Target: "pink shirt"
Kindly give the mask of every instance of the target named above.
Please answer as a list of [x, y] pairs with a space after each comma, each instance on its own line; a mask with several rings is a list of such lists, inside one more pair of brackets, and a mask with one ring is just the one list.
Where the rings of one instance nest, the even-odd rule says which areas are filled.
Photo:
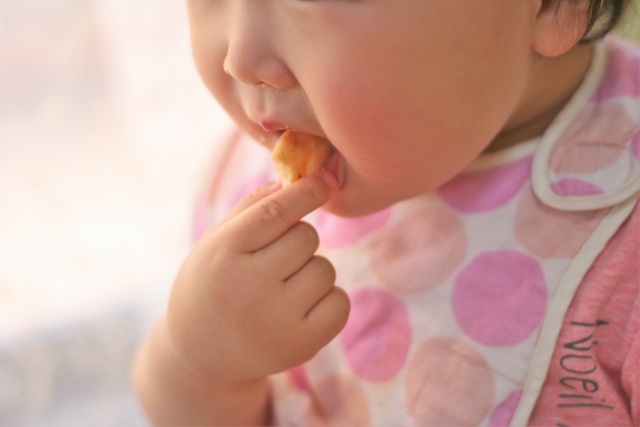
[[533, 426], [589, 426], [616, 427], [640, 425], [640, 212], [637, 206], [632, 216], [615, 235], [594, 263], [577, 291], [565, 317], [560, 335], [556, 345], [548, 374], [529, 424]]

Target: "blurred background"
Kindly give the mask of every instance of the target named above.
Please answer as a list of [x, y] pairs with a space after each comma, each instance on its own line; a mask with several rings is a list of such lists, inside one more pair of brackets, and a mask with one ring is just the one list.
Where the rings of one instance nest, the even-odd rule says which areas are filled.
[[192, 209], [217, 141], [229, 128], [230, 122], [200, 82], [191, 59], [185, 6], [182, 0], [0, 0], [0, 426], [145, 426], [145, 421], [128, 387], [129, 364], [136, 345], [165, 306], [172, 281], [190, 247]]
[[[135, 348], [165, 307], [172, 282], [191, 245], [193, 208], [218, 140], [230, 130], [231, 123], [200, 82], [190, 56], [186, 12], [183, 0], [0, 0], [0, 426], [147, 426], [129, 386], [129, 365]], [[636, 4], [618, 31], [640, 42], [640, 15]]]

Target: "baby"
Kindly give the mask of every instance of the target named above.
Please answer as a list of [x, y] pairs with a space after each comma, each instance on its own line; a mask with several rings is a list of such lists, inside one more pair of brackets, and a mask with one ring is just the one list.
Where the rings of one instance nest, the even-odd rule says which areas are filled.
[[[512, 426], [640, 426], [639, 242], [640, 138], [640, 47], [606, 36], [622, 15], [627, 0], [188, 0], [193, 52], [203, 82], [240, 128], [221, 148], [196, 214], [196, 242], [176, 277], [166, 313], [139, 351], [132, 369], [137, 396], [152, 422], [158, 425]], [[275, 178], [270, 152], [286, 128], [330, 140], [333, 153], [322, 169], [283, 188]]]

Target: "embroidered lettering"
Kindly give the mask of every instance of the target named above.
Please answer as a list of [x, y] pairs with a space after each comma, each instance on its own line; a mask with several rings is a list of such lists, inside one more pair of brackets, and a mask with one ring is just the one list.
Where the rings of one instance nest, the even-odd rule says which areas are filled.
[[557, 406], [562, 407], [596, 407], [611, 410], [615, 409], [614, 408], [614, 407], [606, 405], [594, 403], [572, 403], [570, 404], [560, 404]]
[[575, 389], [577, 387], [571, 385], [571, 381], [581, 383], [584, 391], [592, 393], [596, 392], [600, 388], [597, 382], [593, 380], [581, 378], [573, 377], [565, 377], [560, 379], [560, 383], [564, 386], [571, 389]]
[[585, 395], [567, 394], [562, 394], [558, 397], [563, 398], [583, 398], [592, 399], [592, 396]]
[[596, 322], [592, 323], [575, 322], [575, 321], [570, 322], [571, 325], [578, 326], [591, 327], [595, 327], [603, 325], [607, 325], [610, 323], [609, 322], [602, 320], [597, 320]]
[[[597, 371], [598, 366], [594, 357], [590, 354], [598, 342], [593, 340], [595, 328], [608, 325], [610, 323], [604, 320], [598, 319], [593, 322], [570, 321], [569, 325], [574, 328], [579, 338], [564, 344], [563, 348], [567, 353], [562, 356], [559, 361], [560, 368], [571, 375], [560, 378], [559, 382], [566, 389], [574, 390], [574, 392], [559, 393], [557, 407], [562, 408], [598, 408], [612, 411], [614, 407], [606, 404], [604, 398], [599, 402], [593, 402], [595, 394], [600, 388], [599, 383], [590, 375]], [[557, 423], [556, 427], [570, 427], [565, 424]], [[581, 332], [585, 327], [588, 331]]]
[[563, 348], [567, 348], [572, 350], [581, 351], [587, 351], [591, 349], [592, 347], [598, 343], [598, 341], [594, 341], [592, 344], [587, 347], [582, 347], [578, 346], [578, 344], [582, 344], [585, 342], [590, 341], [593, 336], [593, 334], [590, 335], [584, 338], [571, 342], [564, 344]]
[[[597, 365], [591, 356], [567, 355], [562, 357], [560, 361], [560, 365], [565, 371], [570, 372], [576, 374], [588, 374], [593, 372], [597, 369]], [[585, 363], [580, 362], [584, 360], [589, 362]]]

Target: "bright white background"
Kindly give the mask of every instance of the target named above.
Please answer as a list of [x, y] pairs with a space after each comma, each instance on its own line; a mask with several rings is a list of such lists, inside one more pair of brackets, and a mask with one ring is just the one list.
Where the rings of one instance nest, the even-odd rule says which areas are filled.
[[183, 1], [169, 0], [1, 0], [0, 11], [0, 335], [22, 328], [28, 318], [30, 325], [64, 306], [65, 310], [93, 296], [107, 297], [136, 293], [139, 287], [158, 286], [158, 293], [166, 292], [171, 278], [190, 245], [191, 208], [217, 141], [231, 125], [199, 80], [190, 56], [187, 25]]
[[[199, 80], [190, 56], [185, 3], [178, 0], [0, 0], [0, 425], [131, 425], [132, 402], [115, 398], [125, 385], [130, 355], [136, 343], [164, 307], [172, 281], [191, 245], [191, 218], [193, 206], [217, 142], [229, 130], [230, 122]], [[106, 404], [100, 394], [110, 383], [112, 393]], [[97, 398], [77, 400], [89, 389]]]

